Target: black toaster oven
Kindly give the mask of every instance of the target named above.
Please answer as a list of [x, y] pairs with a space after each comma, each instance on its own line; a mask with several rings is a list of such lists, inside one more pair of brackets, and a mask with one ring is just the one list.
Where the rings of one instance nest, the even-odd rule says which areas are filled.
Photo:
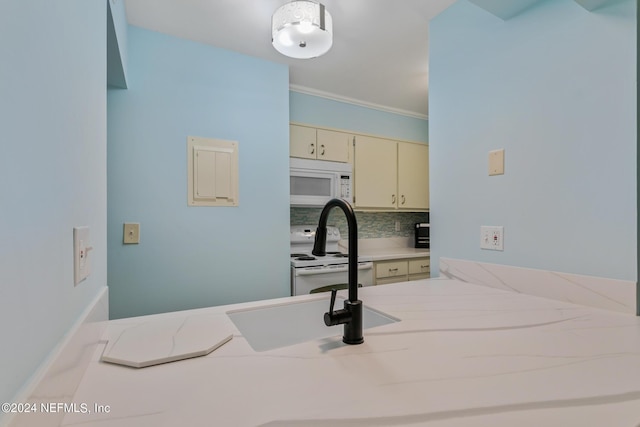
[[415, 248], [430, 248], [430, 224], [426, 223], [415, 223]]

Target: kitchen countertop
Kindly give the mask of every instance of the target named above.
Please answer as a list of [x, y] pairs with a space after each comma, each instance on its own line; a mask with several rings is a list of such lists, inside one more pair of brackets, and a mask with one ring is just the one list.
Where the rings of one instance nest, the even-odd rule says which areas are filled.
[[359, 250], [359, 256], [366, 256], [373, 261], [379, 261], [399, 259], [416, 258], [429, 257], [430, 253], [429, 249], [415, 248], [410, 248], [407, 247], [403, 248], [372, 248]]
[[[427, 257], [430, 256], [430, 250], [427, 248], [416, 248], [412, 247], [413, 242], [413, 238], [400, 237], [394, 238], [384, 238], [358, 239], [358, 252], [359, 256], [366, 256], [373, 261], [379, 261], [399, 259]], [[339, 244], [343, 252], [348, 252], [348, 240], [342, 240]]]
[[[640, 426], [640, 318], [447, 279], [431, 279], [360, 289], [360, 297], [366, 305], [401, 319], [397, 322], [364, 331], [365, 343], [353, 346], [345, 345], [338, 336], [255, 353], [236, 329], [232, 340], [206, 356], [139, 369], [99, 362], [98, 353], [85, 373], [72, 401], [79, 403], [109, 405], [109, 413], [66, 413], [62, 425], [109, 426], [391, 426], [424, 425], [440, 427], [479, 426]], [[128, 327], [169, 319], [208, 316], [228, 322], [226, 310], [329, 297], [309, 295], [110, 321], [105, 338], [114, 340]]]

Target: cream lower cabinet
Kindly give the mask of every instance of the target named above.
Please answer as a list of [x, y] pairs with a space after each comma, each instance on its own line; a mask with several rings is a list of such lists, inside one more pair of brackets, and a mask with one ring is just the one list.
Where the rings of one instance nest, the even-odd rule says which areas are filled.
[[374, 263], [375, 275], [375, 284], [380, 285], [401, 282], [405, 281], [425, 279], [430, 277], [430, 259], [427, 257], [420, 258], [400, 259], [384, 261], [378, 261]]
[[405, 260], [394, 260], [390, 261], [385, 261], [375, 262], [375, 275], [376, 273], [375, 284], [378, 285], [398, 282], [407, 281], [408, 279], [408, 262]]
[[430, 278], [430, 258], [424, 258], [412, 259], [408, 261], [408, 265], [409, 275], [408, 280], [418, 280]]
[[341, 162], [349, 162], [349, 145], [350, 135], [346, 133], [297, 125], [290, 125], [290, 156], [302, 158], [323, 160]]
[[429, 162], [428, 145], [415, 143], [404, 142], [365, 136], [356, 136], [354, 154], [354, 204], [358, 209], [401, 210], [421, 211], [429, 209], [429, 179], [428, 166]]

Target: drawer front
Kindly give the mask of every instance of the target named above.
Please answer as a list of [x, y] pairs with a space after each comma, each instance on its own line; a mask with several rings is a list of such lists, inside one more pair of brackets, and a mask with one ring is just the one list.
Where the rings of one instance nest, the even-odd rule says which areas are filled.
[[389, 262], [384, 262], [376, 263], [376, 277], [381, 278], [399, 276], [406, 276], [408, 273], [408, 266], [407, 261], [393, 261]]
[[415, 259], [409, 261], [409, 274], [421, 274], [430, 272], [430, 259]]
[[408, 279], [410, 281], [426, 279], [428, 279], [430, 278], [430, 274], [428, 273], [424, 273], [426, 274], [420, 274], [410, 275]]

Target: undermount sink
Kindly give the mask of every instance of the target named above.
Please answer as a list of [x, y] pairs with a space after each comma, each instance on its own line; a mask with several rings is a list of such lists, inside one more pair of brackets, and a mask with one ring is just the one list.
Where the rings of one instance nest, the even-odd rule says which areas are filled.
[[[230, 311], [226, 313], [248, 342], [255, 351], [266, 351], [307, 341], [335, 336], [343, 336], [343, 325], [338, 325], [329, 327], [325, 326], [323, 319], [324, 314], [329, 308], [329, 298], [323, 298], [298, 302], [287, 303], [255, 308]], [[371, 328], [400, 321], [401, 320], [363, 305], [363, 329]], [[342, 307], [344, 299], [339, 297], [336, 301], [336, 307]]]

